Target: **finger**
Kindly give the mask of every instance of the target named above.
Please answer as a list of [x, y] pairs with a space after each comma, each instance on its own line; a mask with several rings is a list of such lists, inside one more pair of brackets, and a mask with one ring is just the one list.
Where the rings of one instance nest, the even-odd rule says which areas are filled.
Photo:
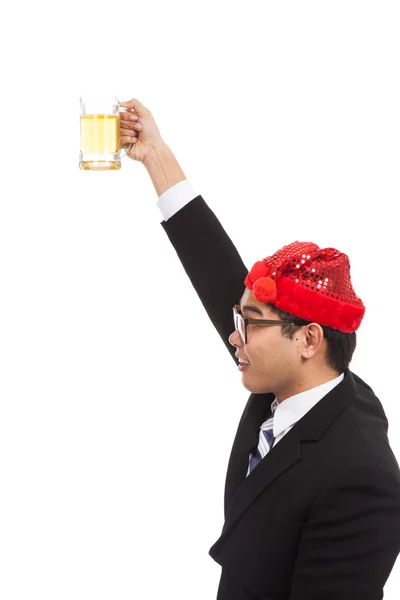
[[122, 107], [126, 108], [130, 110], [134, 109], [135, 101], [133, 98], [132, 100], [125, 102], [119, 102], [119, 105]]
[[125, 135], [120, 137], [120, 143], [121, 147], [127, 144], [137, 142], [138, 140], [139, 139], [135, 136], [125, 136]]
[[137, 115], [127, 111], [122, 111], [119, 113], [121, 121], [137, 121], [139, 117]]
[[131, 99], [130, 101], [126, 102], [119, 102], [120, 106], [130, 109], [132, 109], [140, 115], [142, 116], [146, 113], [147, 113], [151, 114], [149, 110], [141, 103], [136, 99]]
[[122, 130], [125, 132], [131, 131], [138, 132], [142, 131], [143, 127], [140, 123], [134, 122], [129, 122], [127, 123], [121, 123], [121, 132]]
[[133, 128], [137, 123], [138, 122], [130, 121], [121, 121], [120, 124], [120, 128], [129, 130]]

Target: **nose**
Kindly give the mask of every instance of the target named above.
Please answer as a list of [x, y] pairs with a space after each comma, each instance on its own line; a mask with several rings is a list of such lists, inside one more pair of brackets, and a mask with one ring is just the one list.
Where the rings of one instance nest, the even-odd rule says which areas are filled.
[[229, 337], [228, 340], [231, 345], [236, 347], [241, 346], [243, 345], [239, 332], [236, 330], [234, 330]]

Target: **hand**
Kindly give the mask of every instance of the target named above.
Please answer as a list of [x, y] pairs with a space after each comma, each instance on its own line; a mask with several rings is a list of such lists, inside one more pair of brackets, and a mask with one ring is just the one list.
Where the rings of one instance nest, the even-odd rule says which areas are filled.
[[142, 162], [155, 150], [164, 143], [154, 119], [150, 111], [135, 98], [127, 102], [120, 102], [120, 106], [129, 110], [127, 111], [120, 111], [120, 142], [121, 148], [132, 144], [131, 150], [126, 154], [130, 158]]

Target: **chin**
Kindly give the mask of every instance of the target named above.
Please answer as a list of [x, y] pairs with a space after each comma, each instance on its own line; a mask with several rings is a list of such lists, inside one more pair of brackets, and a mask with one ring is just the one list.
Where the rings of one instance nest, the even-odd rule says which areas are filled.
[[243, 380], [242, 379], [242, 383], [245, 389], [251, 393], [257, 394], [261, 394], [272, 393], [270, 388], [264, 383], [260, 382], [258, 383], [250, 382]]

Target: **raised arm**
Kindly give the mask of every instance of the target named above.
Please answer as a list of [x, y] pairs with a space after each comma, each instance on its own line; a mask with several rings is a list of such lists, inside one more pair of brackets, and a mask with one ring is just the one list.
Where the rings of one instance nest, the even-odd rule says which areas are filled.
[[233, 330], [232, 306], [239, 302], [244, 290], [244, 281], [247, 271], [235, 247], [215, 215], [204, 201], [199, 195], [166, 221], [162, 221], [162, 225], [175, 249], [180, 260], [208, 315], [228, 350], [234, 359], [235, 348], [229, 343], [228, 338]]
[[[188, 276], [219, 335], [236, 363], [235, 348], [229, 344], [228, 338], [233, 329], [232, 306], [238, 303], [244, 291], [244, 280], [248, 272], [235, 247], [215, 215], [207, 205], [201, 196], [197, 196], [162, 224]], [[137, 100], [120, 104], [135, 113], [121, 113], [121, 145], [133, 144], [127, 156], [143, 163], [159, 196], [180, 182], [185, 180], [185, 176], [173, 153], [162, 138], [151, 113]]]

